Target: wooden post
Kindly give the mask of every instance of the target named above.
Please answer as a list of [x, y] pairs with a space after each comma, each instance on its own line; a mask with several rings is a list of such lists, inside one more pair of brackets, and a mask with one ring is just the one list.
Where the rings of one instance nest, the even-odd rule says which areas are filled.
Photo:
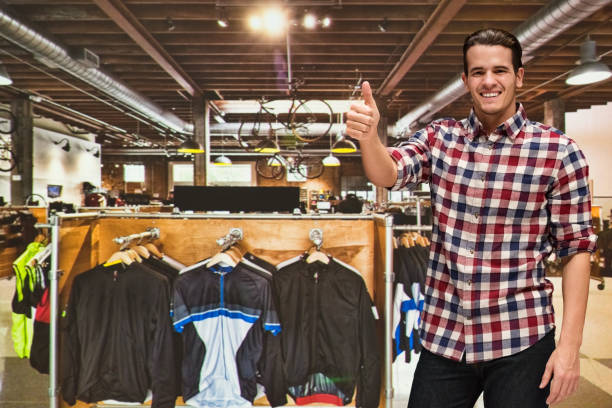
[[544, 124], [551, 126], [565, 133], [565, 104], [563, 100], [559, 98], [555, 99], [549, 100], [544, 103]]
[[[388, 140], [388, 119], [383, 110], [381, 110], [381, 117], [378, 126], [378, 134], [383, 146], [387, 146]], [[386, 204], [388, 200], [388, 189], [384, 187], [376, 186], [376, 202], [379, 207]], [[377, 101], [377, 105], [381, 107], [385, 105]]]
[[210, 137], [209, 122], [209, 110], [208, 103], [201, 94], [196, 94], [192, 99], [192, 114], [194, 125], [194, 140], [206, 149], [204, 154], [194, 154], [194, 185], [199, 186], [207, 186], [207, 172], [210, 153], [207, 141]]
[[11, 171], [11, 205], [23, 205], [27, 197], [32, 194], [33, 184], [33, 114], [32, 103], [26, 95], [18, 97], [11, 102], [11, 110], [17, 121], [15, 132], [11, 135], [13, 152], [17, 161], [17, 166]]

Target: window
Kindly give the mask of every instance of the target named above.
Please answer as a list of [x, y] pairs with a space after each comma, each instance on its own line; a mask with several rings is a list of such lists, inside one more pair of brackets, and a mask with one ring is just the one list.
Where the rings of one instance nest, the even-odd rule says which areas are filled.
[[174, 163], [172, 167], [172, 179], [174, 185], [193, 185], [194, 179], [194, 172], [192, 163], [188, 163], [184, 164]]
[[251, 186], [253, 177], [253, 164], [239, 164], [235, 163], [230, 166], [217, 166], [213, 165], [209, 166], [208, 184], [212, 186]]
[[140, 164], [124, 164], [124, 182], [128, 182], [145, 183], [145, 166]]

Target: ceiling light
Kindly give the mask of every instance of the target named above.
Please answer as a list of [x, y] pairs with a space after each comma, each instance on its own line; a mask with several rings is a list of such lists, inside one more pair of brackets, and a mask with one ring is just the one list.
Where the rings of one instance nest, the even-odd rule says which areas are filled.
[[317, 21], [316, 17], [313, 14], [309, 13], [304, 16], [303, 21], [303, 26], [308, 29], [313, 29], [316, 27]]
[[263, 26], [267, 32], [271, 35], [278, 35], [282, 34], [285, 30], [286, 18], [284, 14], [280, 9], [276, 8], [270, 8], [265, 11], [263, 17]]
[[337, 167], [341, 165], [340, 160], [332, 154], [330, 152], [330, 154], [322, 159], [322, 162], [325, 167]]
[[95, 147], [93, 147], [89, 149], [85, 149], [87, 152], [92, 153], [95, 158], [99, 158], [100, 156], [100, 149], [94, 146]]
[[225, 28], [229, 27], [229, 22], [224, 8], [220, 8], [218, 12], [217, 23], [220, 27]]
[[285, 166], [286, 164], [283, 157], [279, 155], [275, 155], [270, 157], [267, 161], [267, 165], [271, 167], [278, 167]]
[[181, 144], [177, 150], [180, 153], [186, 153], [195, 154], [204, 153], [204, 151], [199, 143], [198, 143], [192, 139], [187, 139]]
[[64, 138], [56, 142], [52, 142], [56, 145], [64, 144], [62, 147], [63, 150], [67, 152], [69, 152], [71, 149], [70, 143], [68, 139], [66, 138]]
[[171, 17], [167, 17], [166, 22], [167, 27], [167, 31], [174, 31], [176, 27]]
[[353, 142], [343, 137], [342, 137], [336, 141], [333, 145], [331, 149], [332, 153], [341, 153], [339, 154], [347, 153], [351, 153], [356, 152], [357, 148]]
[[0, 86], [2, 86], [11, 85], [13, 82], [8, 73], [4, 65], [0, 63]]
[[331, 18], [327, 16], [323, 18], [321, 22], [322, 26], [326, 28], [330, 26], [331, 24]]
[[579, 66], [572, 70], [566, 80], [566, 84], [571, 85], [584, 85], [602, 81], [611, 77], [612, 73], [607, 65], [599, 61], [599, 60], [596, 56], [596, 42], [588, 39], [580, 46], [580, 62]]
[[260, 30], [262, 26], [262, 22], [260, 17], [256, 15], [252, 15], [251, 17], [250, 15], [248, 22], [249, 22], [249, 26], [252, 30], [256, 31]]
[[388, 23], [388, 19], [385, 17], [382, 22], [377, 25], [377, 27], [380, 32], [387, 32], [389, 24]]
[[231, 166], [232, 164], [232, 162], [230, 158], [222, 154], [222, 155], [218, 157], [214, 160], [213, 164], [217, 166]]
[[275, 141], [270, 139], [266, 139], [257, 145], [254, 149], [255, 152], [264, 153], [270, 153], [272, 154], [277, 153], [281, 150], [280, 149], [278, 145]]

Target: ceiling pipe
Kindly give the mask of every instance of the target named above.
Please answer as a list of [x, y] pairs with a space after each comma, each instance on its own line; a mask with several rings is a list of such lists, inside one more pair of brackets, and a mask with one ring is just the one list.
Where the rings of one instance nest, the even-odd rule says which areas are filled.
[[0, 10], [0, 36], [37, 56], [42, 57], [52, 62], [68, 73], [96, 88], [132, 109], [140, 115], [171, 131], [190, 135], [193, 131], [192, 124], [185, 122], [174, 114], [163, 109], [117, 80], [97, 69], [88, 67], [71, 57], [65, 48], [53, 42], [8, 14], [4, 10]]
[[[182, 153], [177, 153], [175, 148], [170, 148], [166, 149], [160, 148], [104, 148], [102, 154], [105, 156], [166, 156], [169, 154], [173, 156], [178, 155]], [[268, 153], [247, 152], [241, 149], [236, 151], [220, 145], [215, 147], [211, 153], [212, 155], [221, 154], [234, 157], [271, 157], [272, 155]], [[302, 153], [309, 156], [317, 156], [324, 157], [329, 155], [329, 148], [324, 149], [303, 149]], [[285, 156], [294, 156], [298, 154], [298, 150], [281, 150], [278, 154]], [[342, 154], [341, 157], [359, 157], [361, 152]]]
[[[523, 65], [534, 57], [531, 53], [547, 42], [600, 9], [612, 2], [612, 0], [553, 0], [530, 18], [516, 28], [513, 33], [521, 43], [523, 51]], [[408, 136], [414, 129], [415, 125], [421, 126], [420, 119], [430, 120], [433, 115], [468, 92], [461, 79], [460, 73], [445, 85], [434, 95], [399, 119], [396, 124], [394, 134], [398, 137]]]

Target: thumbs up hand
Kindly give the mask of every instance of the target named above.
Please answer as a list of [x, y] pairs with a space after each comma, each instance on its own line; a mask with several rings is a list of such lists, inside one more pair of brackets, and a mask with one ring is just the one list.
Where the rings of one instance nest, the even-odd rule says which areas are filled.
[[352, 103], [349, 110], [346, 114], [346, 135], [363, 142], [377, 138], [377, 127], [380, 117], [372, 92], [369, 82], [365, 81], [361, 85], [362, 101]]

